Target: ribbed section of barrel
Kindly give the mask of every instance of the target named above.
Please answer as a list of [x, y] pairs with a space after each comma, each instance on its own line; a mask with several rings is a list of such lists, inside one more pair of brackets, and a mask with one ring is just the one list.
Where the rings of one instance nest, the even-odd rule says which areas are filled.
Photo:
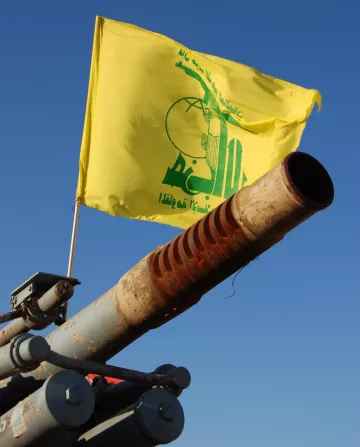
[[283, 238], [285, 234], [318, 211], [328, 207], [333, 200], [334, 194], [333, 184], [327, 172], [319, 162], [307, 154], [296, 152], [286, 157], [283, 162], [251, 185], [242, 189], [172, 241], [152, 254], [149, 259], [149, 267], [155, 285], [161, 293], [170, 298], [182, 296], [182, 301], [176, 300], [175, 312], [187, 307], [226, 278], [258, 256]]

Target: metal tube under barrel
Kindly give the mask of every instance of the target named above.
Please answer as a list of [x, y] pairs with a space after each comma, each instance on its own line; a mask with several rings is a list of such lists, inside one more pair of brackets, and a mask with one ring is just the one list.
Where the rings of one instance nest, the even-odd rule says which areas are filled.
[[132, 406], [120, 413], [99, 424], [80, 436], [78, 441], [74, 446], [95, 447], [151, 447], [172, 442], [180, 436], [183, 430], [185, 421], [182, 407], [179, 401], [169, 392], [163, 389], [154, 389], [145, 393], [136, 404]]
[[41, 388], [24, 400], [19, 402], [15, 407], [0, 417], [0, 445], [8, 447], [38, 447], [48, 445], [43, 443], [45, 436], [49, 441], [49, 435], [56, 433], [62, 428], [77, 428], [86, 423], [94, 410], [94, 397], [92, 389], [86, 379], [76, 372], [63, 370], [48, 378]]

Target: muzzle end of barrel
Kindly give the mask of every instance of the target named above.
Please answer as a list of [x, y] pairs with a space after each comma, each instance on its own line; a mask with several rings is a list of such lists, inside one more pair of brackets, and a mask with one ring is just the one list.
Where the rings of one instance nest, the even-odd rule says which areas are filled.
[[334, 199], [334, 185], [328, 172], [320, 162], [309, 154], [302, 152], [293, 152], [286, 157], [282, 164], [282, 170], [283, 178], [289, 190], [294, 197], [308, 208], [319, 210], [325, 209], [330, 206]]

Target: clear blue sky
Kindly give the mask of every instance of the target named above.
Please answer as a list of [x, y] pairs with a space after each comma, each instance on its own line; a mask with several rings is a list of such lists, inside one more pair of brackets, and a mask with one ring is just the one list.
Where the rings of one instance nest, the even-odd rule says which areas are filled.
[[[173, 444], [179, 447], [360, 447], [359, 276], [359, 107], [360, 93], [359, 30], [360, 7], [358, 1], [306, 0], [300, 2], [259, 0], [254, 2], [201, 0], [193, 1], [107, 0], [29, 1], [1, 0], [0, 5], [0, 152], [1, 219], [0, 223], [1, 311], [7, 311], [10, 291], [37, 270], [66, 274], [72, 219], [72, 205], [77, 181], [79, 149], [84, 119], [95, 14], [130, 23], [167, 35], [196, 50], [217, 55], [253, 66], [266, 73], [307, 87], [319, 89], [323, 96], [323, 110], [312, 114], [302, 140], [301, 149], [315, 156], [326, 166], [335, 184], [335, 200], [331, 208], [309, 220], [241, 273], [236, 282], [236, 295], [230, 299], [223, 299], [232, 292], [230, 279], [205, 296], [197, 306], [167, 325], [147, 335], [112, 359], [118, 365], [149, 370], [164, 362], [182, 364], [190, 369], [193, 379], [191, 387], [181, 398], [186, 414], [186, 425], [183, 435]], [[114, 218], [94, 210], [82, 208], [74, 276], [83, 281], [71, 302], [70, 313], [74, 314], [110, 287], [135, 263], [156, 246], [168, 241], [178, 233], [177, 229], [157, 224]]]

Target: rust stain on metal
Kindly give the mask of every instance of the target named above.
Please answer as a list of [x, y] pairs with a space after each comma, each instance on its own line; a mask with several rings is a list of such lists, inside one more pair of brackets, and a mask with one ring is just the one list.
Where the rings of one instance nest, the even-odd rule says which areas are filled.
[[73, 338], [74, 342], [77, 343], [81, 343], [85, 342], [85, 338], [82, 337], [76, 333], [74, 333]]
[[97, 349], [96, 344], [94, 340], [91, 340], [89, 341], [88, 352], [95, 353], [97, 352]]

